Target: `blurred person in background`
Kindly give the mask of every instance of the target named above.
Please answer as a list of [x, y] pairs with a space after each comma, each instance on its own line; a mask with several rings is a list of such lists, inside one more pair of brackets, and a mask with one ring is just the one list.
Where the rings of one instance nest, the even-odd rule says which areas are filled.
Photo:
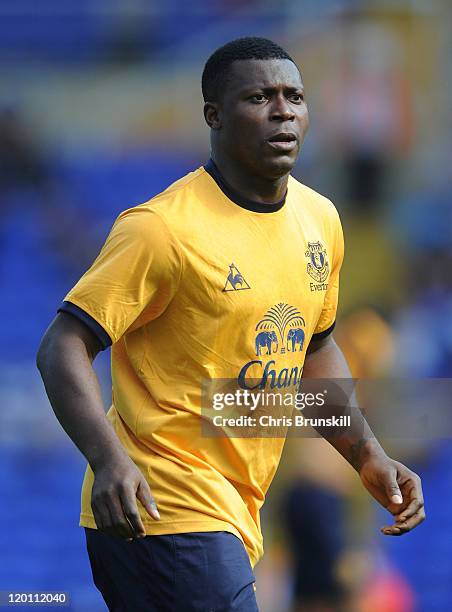
[[[290, 444], [288, 461], [293, 471], [282, 495], [282, 512], [286, 522], [287, 541], [291, 560], [293, 612], [347, 612], [354, 608], [357, 594], [362, 586], [360, 580], [352, 581], [344, 579], [344, 567], [353, 564], [353, 574], [359, 573], [354, 560], [355, 552], [348, 533], [350, 522], [348, 515], [353, 500], [355, 482], [352, 469], [325, 445], [325, 441], [320, 439], [304, 439]], [[394, 340], [391, 328], [376, 311], [367, 308], [357, 310], [341, 318], [341, 324], [335, 334], [335, 339], [347, 360], [354, 379], [382, 376], [389, 372], [393, 365]]]
[[[304, 89], [298, 67], [283, 49], [267, 39], [246, 38], [230, 42], [210, 56], [203, 73], [204, 115], [211, 132], [212, 160], [145, 204], [123, 212], [116, 222], [98, 258], [65, 299], [40, 346], [37, 362], [56, 416], [89, 463], [83, 487], [81, 525], [85, 527], [88, 551], [95, 582], [111, 610], [202, 610], [207, 606], [224, 609], [257, 610], [252, 569], [263, 553], [259, 511], [279, 461], [285, 440], [273, 438], [210, 438], [199, 436], [201, 379], [229, 378], [246, 384], [245, 372], [264, 362], [264, 351], [256, 349], [262, 360], [255, 360], [256, 313], [294, 304], [303, 328], [296, 344], [292, 327], [272, 362], [281, 374], [304, 360], [303, 378], [350, 378], [350, 372], [340, 349], [332, 338], [337, 306], [339, 272], [343, 255], [342, 234], [338, 215], [331, 202], [290, 177], [309, 125]], [[420, 478], [403, 465], [387, 456], [356, 408], [351, 407], [352, 429], [335, 437], [325, 428], [318, 431], [355, 468], [367, 490], [395, 517], [395, 523], [381, 529], [385, 535], [403, 535], [425, 520]], [[98, 353], [112, 344], [113, 405], [106, 416], [92, 363]], [[240, 371], [230, 364], [243, 364]]]
[[[283, 512], [287, 526], [289, 548], [293, 561], [292, 565], [293, 583], [293, 612], [332, 612], [349, 610], [347, 590], [339, 578], [338, 566], [346, 546], [345, 527], [345, 513], [346, 509], [344, 493], [341, 487], [327, 482], [326, 484], [309, 473], [309, 463], [305, 474], [293, 482], [285, 494]], [[324, 448], [311, 447], [314, 457], [321, 460], [322, 470], [334, 474], [336, 466], [334, 460], [331, 463], [325, 455]], [[341, 465], [336, 472], [341, 472]]]
[[[42, 151], [39, 135], [35, 127], [31, 125], [19, 108], [7, 107], [0, 110], [0, 195], [8, 205], [2, 207], [0, 219], [0, 248], [12, 237], [17, 242], [36, 242], [38, 251], [43, 252], [50, 250], [54, 253], [58, 253], [58, 265], [66, 271], [73, 272], [75, 267], [78, 271], [80, 263], [87, 265], [92, 261], [96, 239], [93, 228], [75, 207], [73, 198], [59, 177], [55, 167], [55, 162]], [[14, 236], [19, 221], [18, 235]], [[27, 234], [28, 225], [30, 229], [30, 235]]]
[[12, 108], [2, 108], [0, 112], [0, 193], [5, 194], [10, 190], [15, 189], [19, 186], [43, 190], [49, 179], [48, 170], [39, 148], [25, 122], [18, 111]]
[[344, 25], [346, 53], [336, 78], [325, 83], [325, 104], [328, 108], [328, 121], [338, 156], [342, 159], [342, 173], [345, 179], [344, 199], [356, 217], [360, 218], [375, 214], [386, 198], [388, 186], [391, 182], [395, 163], [407, 151], [412, 139], [412, 110], [401, 58], [400, 42], [392, 30], [385, 25], [362, 18], [357, 18]]

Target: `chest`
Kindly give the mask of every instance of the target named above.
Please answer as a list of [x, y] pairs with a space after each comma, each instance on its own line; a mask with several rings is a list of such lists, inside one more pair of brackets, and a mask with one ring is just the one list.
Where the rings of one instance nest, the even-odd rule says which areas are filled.
[[312, 333], [322, 310], [330, 273], [331, 247], [321, 228], [300, 222], [296, 217], [288, 216], [280, 220], [263, 218], [261, 214], [257, 219], [253, 217], [240, 224], [226, 223], [207, 231], [192, 232], [183, 245], [186, 264], [181, 282], [180, 299], [181, 315], [197, 337], [204, 335], [206, 342], [223, 341], [238, 347], [246, 335], [246, 344], [252, 352], [273, 351], [277, 348], [299, 346], [303, 337]]

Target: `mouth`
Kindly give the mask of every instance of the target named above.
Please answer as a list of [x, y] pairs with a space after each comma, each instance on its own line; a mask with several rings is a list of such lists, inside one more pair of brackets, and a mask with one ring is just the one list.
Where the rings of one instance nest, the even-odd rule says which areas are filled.
[[267, 141], [270, 146], [275, 149], [282, 151], [290, 151], [296, 148], [298, 141], [296, 134], [289, 132], [281, 132], [270, 137]]

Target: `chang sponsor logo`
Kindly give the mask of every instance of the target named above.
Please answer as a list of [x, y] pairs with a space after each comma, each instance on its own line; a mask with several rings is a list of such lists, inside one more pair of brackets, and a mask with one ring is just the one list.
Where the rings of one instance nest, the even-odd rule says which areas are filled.
[[[298, 309], [285, 303], [278, 303], [267, 311], [264, 317], [256, 324], [255, 349], [256, 357], [276, 355], [288, 352], [303, 352], [305, 340], [305, 321]], [[256, 359], [248, 362], [241, 369], [238, 376], [238, 382], [241, 388], [251, 390], [269, 388], [284, 388], [300, 385], [303, 365], [290, 368], [286, 367], [278, 370], [275, 358], [265, 362], [261, 359]]]
[[[288, 368], [282, 368], [280, 371], [275, 368], [276, 362], [272, 359], [265, 364], [260, 360], [252, 360], [244, 365], [240, 371], [238, 378], [239, 386], [243, 389], [253, 390], [256, 389], [264, 389], [269, 386], [271, 389], [278, 388], [286, 388], [292, 386], [297, 386], [301, 383], [302, 371], [303, 367], [301, 365], [296, 367]], [[259, 372], [261, 375], [259, 379]]]

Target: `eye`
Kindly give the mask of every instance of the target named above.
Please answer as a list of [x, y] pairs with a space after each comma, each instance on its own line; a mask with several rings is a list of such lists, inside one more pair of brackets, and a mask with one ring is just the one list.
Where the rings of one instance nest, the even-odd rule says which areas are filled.
[[259, 93], [252, 95], [250, 98], [251, 101], [258, 104], [265, 102], [267, 98], [266, 97], [264, 94]]
[[297, 94], [293, 94], [290, 96], [290, 100], [295, 103], [299, 104], [304, 101], [304, 95], [300, 93], [295, 93]]

